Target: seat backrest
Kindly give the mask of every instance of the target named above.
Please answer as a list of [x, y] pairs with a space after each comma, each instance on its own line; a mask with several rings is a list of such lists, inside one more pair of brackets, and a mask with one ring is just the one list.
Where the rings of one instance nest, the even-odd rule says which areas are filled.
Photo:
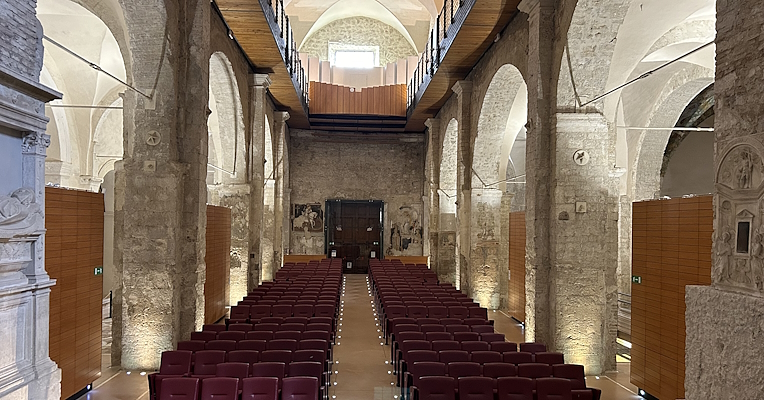
[[494, 327], [490, 325], [473, 325], [471, 326], [470, 327], [472, 332], [476, 332], [482, 334], [490, 333], [494, 333]]
[[321, 304], [317, 304], [314, 308], [314, 315], [317, 317], [333, 317], [335, 313], [335, 307], [331, 305]]
[[469, 310], [469, 314], [470, 318], [481, 318], [487, 320], [488, 318], [487, 308], [478, 307], [470, 307]]
[[461, 341], [461, 349], [468, 352], [481, 351], [489, 351], [490, 347], [489, 343], [482, 341]]
[[159, 400], [197, 400], [200, 393], [200, 380], [197, 378], [177, 377], [179, 378], [172, 377], [174, 378], [167, 378], [162, 380], [162, 389]]
[[505, 335], [500, 333], [481, 333], [480, 335], [481, 337], [480, 341], [481, 340], [489, 343], [494, 342], [504, 342], [505, 340]]
[[305, 331], [306, 324], [300, 323], [285, 323], [280, 326], [278, 330], [281, 331], [296, 331], [301, 332]]
[[312, 317], [314, 312], [314, 308], [313, 305], [303, 304], [299, 304], [293, 307], [293, 312], [294, 316], [301, 317]]
[[533, 363], [533, 356], [531, 353], [523, 352], [508, 352], [503, 354], [503, 360], [505, 363], [509, 363], [517, 365], [522, 364]]
[[425, 376], [446, 376], [446, 363], [437, 362], [421, 361], [412, 364], [408, 366], [409, 371], [413, 377], [413, 382], [415, 386], [418, 384], [418, 379]]
[[306, 326], [306, 331], [318, 331], [331, 332], [331, 324], [329, 323], [308, 323]]
[[479, 376], [482, 374], [482, 370], [480, 364], [471, 362], [452, 362], [447, 364], [447, 371], [448, 375], [452, 377], [457, 379], [461, 377], [475, 376]]
[[427, 308], [423, 306], [419, 305], [413, 305], [407, 307], [407, 314], [408, 318], [426, 318], [427, 316]]
[[568, 379], [560, 378], [538, 378], [536, 382], [537, 400], [572, 400], [572, 388], [571, 383]]
[[489, 321], [487, 319], [481, 318], [466, 318], [462, 321], [465, 325], [474, 326], [485, 325], [489, 325]]
[[491, 363], [485, 363], [483, 366], [483, 376], [494, 378], [508, 377], [517, 376], [517, 365], [501, 362], [493, 362]]
[[202, 331], [218, 332], [227, 330], [225, 325], [217, 324], [204, 324], [203, 327]]
[[253, 326], [252, 324], [244, 323], [233, 323], [235, 324], [230, 324], [228, 328], [228, 331], [235, 331], [248, 332], [248, 331], [252, 330]]
[[522, 352], [535, 353], [542, 352], [546, 352], [547, 350], [546, 345], [539, 343], [520, 343], [520, 351]]
[[279, 362], [260, 362], [251, 366], [251, 375], [254, 377], [273, 377], [278, 378], [280, 382], [285, 377], [286, 364]]
[[532, 379], [523, 377], [503, 377], [497, 379], [497, 388], [498, 400], [533, 400], [533, 391], [534, 383]]
[[[238, 400], [238, 393], [239, 379], [236, 377], [217, 377], [213, 378], [208, 378], [203, 380], [202, 383], [201, 396], [199, 400]], [[245, 374], [244, 378], [248, 377]]]
[[396, 339], [399, 333], [404, 332], [420, 332], [420, 328], [419, 325], [415, 324], [396, 324], [393, 328], [393, 334], [396, 335]]
[[407, 340], [399, 343], [400, 349], [404, 354], [409, 351], [414, 350], [431, 350], [431, 343], [425, 340]]
[[457, 380], [459, 392], [459, 400], [493, 400], [494, 396], [493, 389], [496, 383], [494, 379], [489, 377], [475, 376], [469, 376], [465, 377], [462, 377]]
[[426, 340], [426, 334], [421, 332], [415, 331], [417, 332], [409, 331], [405, 331], [397, 334], [395, 340], [400, 343], [407, 340]]
[[[286, 324], [290, 324], [295, 323], [305, 325], [307, 325], [310, 318], [309, 316], [291, 316], [293, 317], [288, 317], [283, 319], [283, 323]], [[294, 309], [293, 307], [293, 311], [294, 313]]]
[[188, 350], [178, 350], [176, 351], [166, 351], [161, 354], [160, 373], [162, 375], [178, 375], [180, 376], [189, 374], [191, 372], [192, 352]]
[[[452, 325], [462, 325], [462, 320], [461, 320], [457, 318], [443, 317], [444, 318], [440, 318], [440, 324], [445, 326]], [[447, 308], [443, 307], [446, 311], [447, 313]]]
[[177, 346], [177, 350], [184, 350], [194, 352], [204, 350], [206, 345], [206, 341], [194, 340], [188, 341], [182, 341], [178, 342]]
[[[216, 372], [216, 376], [221, 377], [229, 377], [242, 379], [248, 377], [249, 373], [250, 366], [248, 363], [236, 362], [226, 362], [217, 365]], [[206, 380], [202, 383], [205, 384]]]
[[267, 342], [266, 345], [268, 350], [282, 350], [297, 351], [297, 340], [293, 339], [275, 339]]
[[237, 342], [232, 340], [214, 340], [206, 343], [205, 350], [216, 350], [231, 351], [236, 350]]
[[278, 340], [279, 339], [289, 339], [297, 341], [301, 340], [302, 336], [302, 333], [298, 331], [284, 330], [283, 331], [279, 331], [274, 333], [274, 339]]
[[443, 340], [449, 340], [449, 341], [453, 339], [453, 335], [451, 333], [445, 332], [427, 332], [426, 335], [426, 340], [430, 341]]
[[225, 362], [226, 352], [221, 350], [203, 350], [195, 353], [195, 359], [193, 371], [193, 375], [216, 375], [216, 366], [221, 363]]
[[553, 365], [553, 376], [559, 378], [563, 378], [571, 380], [573, 390], [574, 389], [585, 389], [586, 385], [584, 369], [583, 365], [571, 364], [561, 364], [559, 365]]
[[404, 359], [407, 364], [423, 361], [428, 361], [435, 362], [439, 361], [439, 357], [437, 352], [429, 350], [411, 350], [404, 354]]
[[247, 378], [243, 380], [243, 388], [241, 400], [278, 400], [278, 383], [279, 381], [277, 377], [253, 377], [251, 378]]
[[464, 319], [469, 317], [469, 312], [467, 308], [462, 306], [455, 306], [453, 307], [449, 307], [449, 317], [454, 318]]
[[461, 350], [461, 345], [459, 342], [452, 340], [436, 340], [432, 342], [432, 351], [455, 350]]
[[251, 306], [245, 305], [237, 305], [231, 307], [230, 314], [231, 319], [240, 320], [245, 320], [250, 318]]
[[331, 339], [331, 333], [327, 331], [306, 331], [301, 333], [301, 340], [315, 339], [322, 340], [330, 341]]
[[496, 351], [501, 353], [510, 352], [517, 352], [517, 344], [512, 342], [491, 342], [490, 345], [491, 345], [491, 349], [492, 351]]
[[449, 317], [448, 316], [448, 310], [446, 307], [442, 306], [429, 306], [428, 309], [428, 316], [431, 318], [436, 318], [440, 319]]
[[237, 342], [237, 350], [254, 350], [260, 352], [266, 350], [266, 341], [262, 340], [246, 340]]
[[423, 324], [425, 325], [420, 325], [420, 331], [425, 333], [432, 332], [445, 332], [445, 326], [438, 324]]
[[308, 339], [306, 340], [301, 340], [299, 343], [299, 349], [304, 350], [311, 349], [315, 349], [322, 350], [326, 353], [329, 349], [329, 345], [328, 341], [319, 339]]
[[406, 317], [406, 307], [404, 306], [387, 306], [389, 307], [385, 307], [385, 314], [388, 319], [390, 319], [402, 317]]
[[448, 364], [454, 362], [469, 362], [469, 355], [466, 351], [460, 350], [445, 350], [439, 352], [439, 361]]
[[228, 353], [228, 362], [242, 363], [253, 364], [259, 362], [259, 352], [255, 350], [236, 350]]
[[564, 354], [556, 352], [541, 352], [534, 355], [534, 361], [537, 363], [542, 363], [550, 365], [565, 364], [564, 359]]
[[445, 325], [446, 331], [447, 332], [454, 334], [459, 333], [470, 332], [470, 327], [466, 325], [460, 324], [448, 324], [450, 325]]
[[289, 350], [267, 350], [260, 353], [260, 362], [279, 362], [283, 363], [287, 366], [292, 360], [292, 356], [293, 352]]
[[499, 363], [503, 361], [502, 354], [494, 351], [475, 351], [470, 354], [471, 361], [481, 364], [492, 363]]
[[453, 332], [454, 340], [461, 342], [468, 341], [478, 341], [480, 340], [479, 335], [477, 332], [455, 332], [454, 334]]
[[319, 395], [319, 379], [315, 377], [292, 377], [284, 379], [281, 400], [317, 400]]
[[550, 377], [552, 376], [552, 367], [547, 364], [533, 363], [527, 363], [518, 365], [518, 376], [522, 377], [526, 377], [534, 379]]
[[[275, 324], [279, 325], [285, 322], [283, 317], [279, 317], [267, 316], [269, 317], [264, 317], [259, 320], [260, 325], [261, 324]], [[270, 306], [267, 306], [269, 311], [267, 312], [270, 312]]]
[[456, 384], [454, 378], [446, 376], [426, 376], [419, 379], [417, 386], [419, 390], [419, 399], [424, 400], [455, 400], [455, 394]]
[[246, 333], [243, 331], [222, 331], [224, 332], [219, 332], [218, 335], [217, 340], [229, 340], [236, 341], [245, 340], [246, 338]]
[[321, 362], [325, 361], [326, 357], [326, 353], [322, 350], [312, 349], [308, 349], [306, 350], [299, 350], [295, 351], [292, 355], [292, 361], [295, 362], [312, 361]]
[[279, 330], [279, 328], [280, 324], [274, 323], [261, 323], [253, 325], [253, 329], [255, 331], [267, 331], [274, 332], [278, 330]]
[[203, 341], [205, 342], [215, 340], [217, 339], [217, 333], [219, 332], [213, 331], [202, 331], [200, 332], [192, 332], [190, 338], [193, 341]]
[[424, 318], [418, 318], [416, 319], [416, 323], [421, 326], [424, 325], [442, 325], [439, 319], [437, 318], [433, 318], [425, 317], [427, 318], [422, 317]]
[[289, 376], [292, 377], [302, 376], [313, 377], [321, 378], [324, 371], [324, 367], [321, 362], [313, 361], [303, 361], [299, 362], [293, 362], [289, 364]]

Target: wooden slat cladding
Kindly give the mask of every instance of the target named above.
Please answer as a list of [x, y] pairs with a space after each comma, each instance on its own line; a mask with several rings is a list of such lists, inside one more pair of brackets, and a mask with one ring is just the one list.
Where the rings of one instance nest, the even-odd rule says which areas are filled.
[[364, 88], [360, 90], [353, 90], [349, 87], [317, 82], [310, 82], [311, 114], [323, 115], [334, 114], [360, 115], [395, 116], [406, 117], [406, 103], [407, 85], [394, 85]]
[[102, 194], [46, 187], [46, 243], [45, 260], [46, 268], [51, 278], [57, 281], [50, 294], [50, 357], [62, 369], [62, 398], [68, 398], [96, 380], [101, 375], [102, 339], [102, 304], [103, 286], [102, 275], [95, 275], [95, 268], [103, 266], [104, 208], [104, 198]]
[[515, 212], [510, 214], [509, 237], [509, 307], [509, 315], [522, 322], [525, 322], [525, 307], [526, 303], [525, 290], [525, 270], [526, 229], [525, 212]]
[[685, 286], [690, 285], [710, 285], [713, 224], [712, 196], [690, 198], [639, 202], [633, 204], [632, 237], [632, 274], [642, 278], [642, 284], [632, 284], [632, 317], [631, 382], [659, 399], [684, 398], [685, 354]]
[[206, 253], [205, 260], [206, 265], [205, 300], [205, 323], [213, 324], [225, 315], [229, 289], [230, 267], [231, 227], [231, 209], [207, 205]]

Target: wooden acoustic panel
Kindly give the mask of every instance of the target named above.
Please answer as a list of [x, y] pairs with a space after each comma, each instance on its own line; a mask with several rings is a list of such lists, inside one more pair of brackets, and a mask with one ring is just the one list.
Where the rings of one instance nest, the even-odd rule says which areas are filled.
[[429, 256], [385, 256], [385, 260], [398, 260], [405, 264], [415, 264], [428, 265], [429, 261]]
[[311, 82], [309, 91], [311, 100], [310, 113], [316, 115], [327, 115], [334, 114], [357, 115], [392, 116], [405, 117], [406, 113], [407, 92], [406, 85], [394, 85], [364, 88], [359, 90], [344, 86], [318, 82]]
[[525, 269], [526, 229], [525, 212], [516, 212], [510, 214], [509, 237], [509, 293], [508, 301], [509, 305], [509, 315], [522, 322], [525, 322], [525, 307], [526, 303], [525, 288]]
[[103, 265], [104, 207], [103, 194], [46, 187], [46, 243], [45, 260], [46, 268], [51, 278], [57, 281], [50, 294], [50, 357], [62, 369], [61, 398], [70, 397], [100, 377], [102, 359], [102, 308], [103, 286], [102, 275], [95, 275], [95, 269]]
[[711, 285], [711, 260], [713, 225], [712, 195], [700, 197], [639, 202], [633, 204], [632, 235], [632, 274], [642, 278], [642, 284], [632, 283], [632, 316], [631, 383], [661, 399], [671, 399], [684, 398], [685, 355], [685, 286], [690, 285]]
[[307, 263], [311, 261], [318, 261], [326, 259], [326, 255], [284, 255], [283, 260], [284, 264], [291, 263]]
[[205, 260], [206, 265], [205, 300], [205, 323], [210, 324], [214, 323], [226, 315], [226, 306], [229, 298], [228, 293], [230, 274], [231, 221], [231, 212], [230, 208], [211, 206], [207, 205], [206, 253]]

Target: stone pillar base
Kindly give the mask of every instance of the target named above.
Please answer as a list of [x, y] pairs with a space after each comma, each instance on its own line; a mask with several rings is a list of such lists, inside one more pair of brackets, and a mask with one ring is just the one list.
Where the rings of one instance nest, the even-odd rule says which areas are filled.
[[764, 302], [764, 298], [752, 295], [737, 293], [709, 286], [687, 286], [686, 291], [686, 345], [685, 396], [687, 400], [714, 399], [760, 399], [764, 390]]

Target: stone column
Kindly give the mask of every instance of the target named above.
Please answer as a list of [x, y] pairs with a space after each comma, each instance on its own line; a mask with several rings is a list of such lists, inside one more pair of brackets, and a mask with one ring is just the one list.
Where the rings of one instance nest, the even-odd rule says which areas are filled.
[[249, 76], [250, 98], [250, 114], [253, 121], [250, 125], [252, 130], [249, 134], [250, 142], [248, 149], [250, 155], [249, 182], [250, 186], [249, 213], [250, 217], [249, 226], [249, 250], [248, 291], [261, 284], [261, 240], [264, 206], [264, 155], [265, 135], [271, 133], [265, 132], [265, 112], [268, 99], [267, 90], [272, 82], [267, 74], [253, 74]]
[[498, 291], [500, 295], [500, 299], [499, 308], [505, 311], [509, 309], [509, 249], [510, 227], [510, 217], [512, 210], [512, 203], [514, 198], [513, 194], [504, 191], [501, 200], [500, 215], [499, 219], [500, 225], [498, 267], [498, 278], [499, 282]]
[[288, 129], [286, 122], [289, 118], [289, 112], [276, 112], [274, 115], [274, 157], [276, 160], [276, 165], [274, 168], [275, 184], [274, 230], [273, 237], [273, 274], [281, 268], [283, 259], [284, 245], [284, 229], [286, 229], [284, 222], [285, 212], [285, 193], [286, 175], [285, 159], [286, 155], [285, 140]]
[[717, 5], [717, 47], [715, 97], [716, 101], [715, 144], [716, 187], [714, 197], [714, 223], [712, 267], [712, 286], [687, 286], [686, 301], [685, 398], [689, 400], [708, 399], [748, 399], [761, 398], [764, 391], [764, 349], [761, 340], [764, 327], [764, 180], [761, 175], [764, 170], [764, 134], [761, 123], [764, 105], [760, 50], [764, 44], [764, 38], [760, 33], [764, 20], [760, 3], [752, 0], [720, 0]]
[[[617, 293], [618, 197], [616, 180], [612, 175], [615, 162], [615, 135], [602, 115], [598, 113], [552, 113], [551, 83], [552, 48], [554, 40], [554, 2], [546, 0], [525, 0], [519, 8], [529, 15], [529, 75], [528, 80], [529, 96], [529, 128], [527, 146], [527, 193], [526, 340], [544, 342], [552, 349], [563, 352], [570, 362], [584, 365], [588, 375], [615, 369], [615, 340], [617, 332]], [[584, 150], [588, 161], [577, 165], [573, 156]]]
[[138, 60], [134, 74], [143, 78], [137, 84], [147, 84], [145, 91], [153, 94], [150, 100], [128, 91], [125, 97], [125, 159], [116, 172], [115, 238], [116, 273], [122, 283], [114, 323], [122, 327], [113, 331], [117, 357], [123, 368], [130, 370], [152, 370], [158, 368], [162, 351], [174, 349], [178, 340], [187, 340], [191, 332], [202, 327], [204, 320], [204, 300], [206, 233], [207, 120], [209, 73], [209, 3], [202, 0], [179, 2], [165, 22], [169, 25], [168, 52], [153, 52], [154, 47], [141, 48], [140, 43], [134, 43], [140, 51], [132, 54]]
[[470, 221], [470, 258], [469, 271], [471, 295], [481, 306], [490, 309], [499, 309], [501, 304], [500, 285], [500, 262], [501, 212], [503, 191], [494, 188], [474, 187], [471, 192], [471, 199], [472, 211]]
[[458, 276], [457, 287], [464, 292], [471, 295], [469, 262], [470, 252], [471, 201], [472, 163], [472, 120], [471, 109], [472, 81], [458, 81], [452, 89], [457, 95], [457, 118], [459, 126], [457, 157], [457, 206], [456, 215], [457, 219], [456, 248], [457, 266], [461, 266]]
[[550, 324], [549, 274], [551, 269], [549, 227], [553, 220], [550, 216], [551, 208], [550, 188], [552, 183], [551, 169], [552, 151], [552, 131], [550, 111], [551, 104], [552, 54], [555, 15], [554, 2], [550, 0], [525, 0], [518, 5], [521, 11], [529, 15], [529, 42], [527, 86], [529, 95], [528, 104], [528, 127], [526, 147], [526, 238], [526, 341], [537, 341], [546, 343], [552, 347], [552, 328]]
[[439, 195], [437, 191], [439, 184], [440, 173], [439, 175], [441, 146], [440, 135], [440, 121], [435, 118], [429, 118], [425, 123], [428, 128], [428, 140], [425, 170], [426, 176], [425, 194], [423, 197], [423, 202], [427, 209], [424, 214], [424, 235], [425, 240], [424, 247], [424, 255], [429, 255], [430, 267], [440, 277], [440, 273], [438, 256], [439, 230]]

